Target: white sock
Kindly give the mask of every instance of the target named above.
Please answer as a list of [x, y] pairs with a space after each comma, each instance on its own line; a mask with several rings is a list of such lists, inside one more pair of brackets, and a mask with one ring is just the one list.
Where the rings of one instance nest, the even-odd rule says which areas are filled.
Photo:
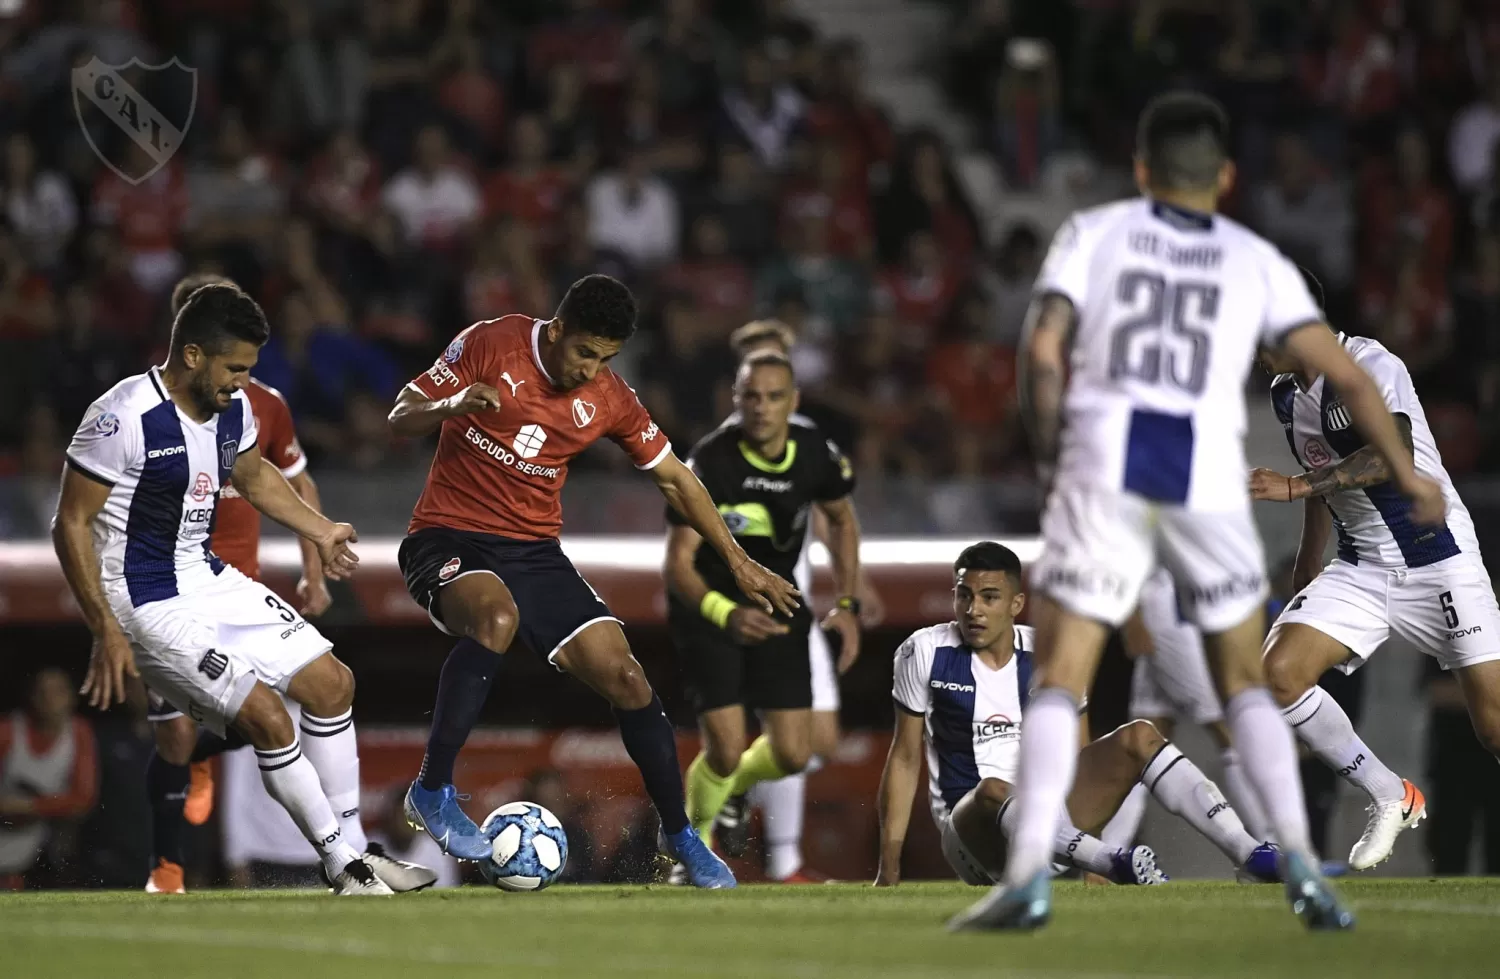
[[806, 781], [805, 772], [757, 784], [752, 790], [752, 802], [762, 810], [766, 850], [766, 873], [772, 880], [783, 880], [797, 872], [802, 866], [801, 840], [803, 831]]
[[1312, 856], [1306, 811], [1295, 744], [1291, 731], [1267, 689], [1263, 687], [1252, 687], [1240, 692], [1225, 704], [1225, 718], [1248, 780], [1265, 809], [1268, 825], [1278, 844], [1285, 850]]
[[1248, 834], [1239, 817], [1216, 786], [1173, 744], [1169, 743], [1161, 748], [1142, 772], [1141, 781], [1164, 808], [1186, 821], [1213, 843], [1237, 866], [1242, 865], [1257, 845], [1257, 841]]
[[1247, 777], [1238, 754], [1231, 745], [1224, 749], [1221, 755], [1223, 769], [1222, 786], [1224, 793], [1237, 812], [1250, 835], [1260, 841], [1267, 841], [1271, 839], [1265, 811]]
[[1128, 848], [1132, 846], [1137, 835], [1146, 810], [1149, 794], [1144, 784], [1137, 782], [1127, 795], [1114, 815], [1099, 834], [1103, 842], [1115, 847]]
[[269, 795], [287, 811], [298, 828], [318, 852], [330, 877], [336, 876], [349, 862], [360, 858], [360, 853], [354, 849], [346, 839], [324, 793], [316, 770], [303, 753], [300, 743], [295, 741], [285, 748], [267, 750], [255, 749], [263, 783]]
[[368, 845], [360, 814], [360, 769], [356, 733], [353, 725], [352, 708], [335, 717], [320, 718], [303, 711], [300, 719], [301, 741], [304, 755], [316, 770], [329, 803], [337, 817], [345, 839], [355, 849], [363, 854]]
[[1078, 705], [1072, 695], [1062, 688], [1045, 687], [1036, 693], [1024, 713], [1020, 751], [1020, 767], [1016, 788], [1016, 820], [1005, 877], [1006, 886], [1019, 887], [1047, 868], [1051, 860], [1061, 815], [1076, 772], [1079, 730]]
[[[1066, 867], [1074, 867], [1107, 876], [1112, 872], [1112, 856], [1126, 848], [1110, 845], [1087, 834], [1072, 824], [1065, 809], [1058, 814], [1058, 826], [1049, 863], [1053, 861]], [[1002, 833], [1009, 839], [1013, 840], [1020, 813], [1019, 799], [1013, 795], [1002, 808], [997, 821]]]
[[1297, 737], [1319, 758], [1350, 782], [1363, 789], [1376, 804], [1398, 802], [1404, 798], [1405, 789], [1401, 779], [1380, 760], [1357, 735], [1349, 717], [1336, 701], [1316, 685], [1292, 705], [1282, 711]]

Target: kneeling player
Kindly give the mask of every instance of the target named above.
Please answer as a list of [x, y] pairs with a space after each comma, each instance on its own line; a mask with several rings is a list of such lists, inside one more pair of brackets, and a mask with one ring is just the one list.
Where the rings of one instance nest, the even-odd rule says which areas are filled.
[[[1417, 524], [1393, 482], [1393, 466], [1357, 433], [1346, 407], [1322, 376], [1303, 367], [1287, 350], [1261, 350], [1260, 365], [1278, 375], [1271, 386], [1271, 401], [1303, 473], [1292, 477], [1261, 469], [1251, 474], [1251, 493], [1257, 500], [1306, 501], [1294, 581], [1300, 590], [1275, 623], [1266, 641], [1264, 663], [1271, 689], [1297, 736], [1324, 762], [1370, 796], [1367, 828], [1350, 852], [1349, 866], [1365, 871], [1390, 857], [1396, 836], [1425, 817], [1425, 801], [1418, 788], [1389, 769], [1356, 734], [1347, 713], [1316, 684], [1330, 667], [1353, 673], [1393, 636], [1432, 656], [1458, 678], [1476, 735], [1489, 751], [1500, 756], [1500, 613], [1469, 514], [1446, 472], [1405, 364], [1376, 341], [1339, 334], [1339, 343], [1374, 380], [1397, 425], [1415, 469], [1440, 484], [1447, 509], [1446, 521], [1435, 527]], [[1337, 531], [1336, 559], [1319, 572], [1330, 528]]]
[[[995, 883], [1003, 873], [1017, 809], [1012, 804], [1023, 712], [1031, 690], [1033, 631], [1013, 621], [1025, 605], [1019, 557], [999, 543], [983, 542], [966, 548], [955, 563], [954, 621], [916, 632], [897, 651], [894, 691], [897, 723], [880, 790], [881, 852], [878, 884], [898, 884], [901, 855], [925, 742], [933, 818], [939, 828], [945, 857], [962, 880], [974, 885]], [[1139, 781], [1163, 806], [1191, 824], [1249, 876], [1263, 880], [1276, 879], [1276, 853], [1269, 845], [1257, 845], [1215, 785], [1149, 723], [1137, 720], [1086, 746], [1078, 757], [1078, 774], [1054, 843], [1054, 859], [1126, 884], [1161, 883], [1150, 847], [1110, 847], [1094, 837]]]

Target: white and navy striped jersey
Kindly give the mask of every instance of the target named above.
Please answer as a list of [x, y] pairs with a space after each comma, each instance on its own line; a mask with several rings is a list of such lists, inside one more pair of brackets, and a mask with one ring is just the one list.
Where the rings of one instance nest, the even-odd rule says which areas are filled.
[[1187, 211], [1142, 197], [1078, 212], [1058, 231], [1034, 289], [1038, 295], [1057, 294], [1069, 299], [1076, 312], [1057, 479], [1058, 485], [1131, 493], [1153, 501], [1214, 513], [1248, 505], [1243, 438], [1247, 426], [1244, 387], [1258, 345], [1278, 345], [1289, 331], [1324, 319], [1296, 267], [1269, 243], [1224, 216]]
[[1022, 712], [1030, 696], [1033, 666], [1034, 639], [1032, 627], [1014, 625], [1014, 654], [1000, 671], [991, 670], [965, 646], [956, 621], [918, 630], [897, 648], [893, 696], [898, 709], [924, 718], [931, 808], [935, 819], [940, 819], [984, 778], [993, 777], [1014, 784], [1018, 772]]
[[[1464, 552], [1477, 559], [1479, 550], [1471, 517], [1457, 494], [1443, 464], [1405, 364], [1375, 340], [1339, 334], [1339, 339], [1353, 359], [1373, 378], [1392, 414], [1403, 414], [1410, 420], [1416, 470], [1441, 484], [1448, 510], [1445, 524], [1435, 527], [1414, 525], [1408, 517], [1409, 504], [1392, 482], [1326, 496], [1337, 534], [1337, 557], [1344, 562], [1390, 568], [1415, 568], [1431, 565]], [[1340, 461], [1366, 445], [1342, 401], [1321, 376], [1304, 392], [1293, 374], [1283, 374], [1272, 381], [1271, 401], [1297, 462], [1308, 472]]]
[[137, 606], [191, 592], [222, 571], [223, 566], [209, 546], [220, 488], [227, 483], [238, 456], [256, 445], [256, 423], [245, 393], [237, 391], [229, 408], [200, 425], [182, 413], [168, 395], [157, 367], [123, 380], [90, 405], [67, 451], [67, 463], [81, 474], [112, 488], [94, 526], [94, 543], [102, 564], [102, 583], [112, 604]]

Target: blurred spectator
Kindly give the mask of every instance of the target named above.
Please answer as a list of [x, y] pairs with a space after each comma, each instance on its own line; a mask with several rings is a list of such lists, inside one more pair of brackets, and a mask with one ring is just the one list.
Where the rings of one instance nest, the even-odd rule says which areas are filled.
[[[159, 296], [174, 283], [182, 271], [183, 260], [178, 250], [179, 241], [190, 203], [185, 179], [178, 161], [174, 158], [135, 185], [112, 171], [102, 171], [94, 189], [92, 216], [95, 222], [116, 229], [129, 256], [131, 276], [148, 295]], [[136, 173], [151, 172], [154, 162], [140, 145], [132, 143], [125, 172]]]
[[1314, 101], [1340, 113], [1352, 126], [1359, 127], [1387, 116], [1397, 108], [1400, 91], [1394, 48], [1388, 36], [1366, 16], [1357, 0], [1334, 0], [1329, 36], [1319, 40], [1305, 56], [1302, 71], [1303, 88]]
[[1440, 388], [1455, 400], [1473, 404], [1480, 415], [1492, 425], [1500, 409], [1500, 240], [1493, 235], [1485, 235], [1476, 242], [1471, 271], [1459, 279], [1454, 295], [1454, 319], [1452, 353]]
[[837, 374], [825, 391], [826, 401], [854, 420], [857, 430], [853, 454], [858, 471], [873, 478], [891, 472], [917, 475], [926, 469], [926, 462], [916, 442], [922, 429], [921, 365], [903, 354], [897, 324], [891, 316], [878, 312], [866, 319], [863, 330], [847, 339], [836, 362]]
[[728, 131], [738, 140], [743, 140], [753, 151], [761, 164], [772, 170], [778, 170], [786, 164], [788, 145], [802, 123], [806, 110], [802, 96], [778, 78], [775, 65], [763, 49], [752, 47], [743, 52], [738, 83], [724, 94], [722, 106]]
[[1408, 242], [1396, 257], [1392, 273], [1373, 269], [1362, 288], [1361, 307], [1365, 334], [1376, 339], [1405, 362], [1419, 391], [1425, 390], [1424, 375], [1448, 357], [1453, 337], [1452, 311], [1447, 301], [1445, 285], [1436, 287], [1425, 279], [1422, 253], [1415, 243]]
[[854, 39], [844, 39], [830, 45], [826, 55], [817, 99], [808, 107], [806, 128], [818, 140], [833, 140], [840, 144], [849, 185], [869, 191], [884, 188], [889, 178], [889, 168], [895, 154], [895, 137], [884, 109], [871, 99], [864, 86], [864, 63], [862, 50]]
[[1276, 138], [1272, 178], [1252, 191], [1250, 204], [1251, 220], [1256, 228], [1295, 262], [1311, 270], [1330, 292], [1348, 289], [1353, 279], [1352, 233], [1355, 226], [1347, 189], [1321, 172], [1304, 138], [1294, 131], [1284, 131]]
[[1495, 770], [1494, 760], [1475, 736], [1467, 714], [1463, 692], [1452, 674], [1438, 670], [1435, 663], [1424, 657], [1421, 665], [1429, 707], [1427, 750], [1428, 797], [1431, 820], [1427, 833], [1427, 849], [1434, 873], [1445, 876], [1471, 874], [1471, 856], [1477, 836], [1482, 856], [1477, 872], [1490, 875], [1500, 874], [1500, 773]]
[[995, 463], [1006, 456], [1017, 439], [1015, 349], [988, 341], [984, 333], [990, 315], [981, 292], [971, 288], [958, 301], [951, 339], [934, 346], [926, 362], [926, 379], [932, 390], [951, 442], [952, 469], [958, 476], [973, 478], [995, 470]]
[[1033, 39], [1014, 39], [1007, 45], [1004, 69], [993, 84], [994, 100], [989, 122], [991, 144], [1008, 184], [1018, 189], [1030, 189], [1036, 184], [1045, 162], [1062, 144], [1061, 104], [1057, 68], [1051, 48], [1046, 42]]
[[88, 722], [75, 715], [76, 701], [73, 682], [61, 668], [45, 668], [34, 678], [25, 710], [14, 712], [0, 727], [0, 889], [20, 889], [24, 879], [61, 828], [85, 815], [93, 806], [98, 790], [96, 743]]
[[669, 112], [704, 111], [711, 109], [717, 89], [717, 67], [729, 59], [730, 40], [721, 28], [703, 14], [703, 0], [665, 0], [659, 15], [643, 20], [631, 30], [629, 42], [638, 59], [644, 57], [659, 66], [662, 104]]
[[971, 0], [951, 31], [948, 48], [944, 58], [946, 90], [950, 99], [977, 120], [986, 118], [991, 107], [984, 97], [995, 89], [997, 53], [1005, 51], [1013, 35], [1012, 0]]
[[423, 127], [417, 134], [414, 146], [414, 165], [398, 173], [385, 187], [382, 193], [383, 204], [396, 220], [404, 240], [413, 247], [443, 252], [452, 250], [465, 243], [481, 215], [482, 201], [472, 176], [452, 158], [446, 133], [440, 125], [432, 124]]
[[601, 173], [592, 180], [586, 190], [590, 232], [594, 246], [618, 252], [640, 269], [654, 268], [675, 258], [679, 247], [679, 221], [677, 200], [665, 183], [648, 172], [645, 149], [641, 147], [628, 147], [618, 169]]
[[979, 242], [979, 228], [973, 209], [964, 195], [939, 137], [932, 132], [919, 132], [909, 139], [893, 174], [890, 191], [882, 202], [877, 213], [881, 257], [888, 262], [899, 260], [908, 238], [916, 231], [929, 231], [934, 235], [946, 261], [960, 267], [969, 262]]
[[547, 96], [542, 118], [550, 148], [550, 159], [564, 167], [573, 181], [581, 180], [593, 166], [597, 141], [596, 124], [586, 103], [582, 71], [579, 66], [571, 62], [560, 62], [551, 68], [547, 76]]
[[1373, 186], [1366, 192], [1361, 217], [1361, 233], [1373, 259], [1382, 270], [1392, 267], [1392, 256], [1401, 248], [1410, 247], [1419, 251], [1423, 280], [1430, 287], [1439, 288], [1446, 279], [1452, 257], [1453, 233], [1453, 215], [1447, 193], [1431, 180], [1428, 142], [1421, 129], [1410, 127], [1400, 131], [1395, 141], [1393, 165], [1388, 172], [1371, 181]]
[[919, 231], [908, 237], [903, 263], [882, 272], [879, 278], [878, 302], [888, 305], [896, 320], [905, 347], [923, 350], [936, 338], [939, 326], [946, 320], [963, 279], [961, 270], [956, 270], [944, 259], [931, 232]]
[[1462, 0], [1427, 0], [1415, 6], [1416, 31], [1404, 34], [1399, 51], [1399, 62], [1403, 84], [1410, 96], [1415, 96], [1422, 111], [1424, 127], [1430, 132], [1442, 133], [1456, 113], [1474, 98], [1484, 78], [1484, 50], [1477, 31], [1466, 19]]
[[51, 286], [47, 278], [27, 261], [23, 245], [8, 227], [0, 225], [0, 337], [37, 337], [50, 331], [55, 324], [56, 312]]
[[124, 704], [92, 719], [99, 771], [97, 804], [78, 828], [78, 838], [87, 841], [87, 847], [80, 847], [80, 875], [90, 886], [132, 890], [141, 889], [151, 862], [152, 812], [143, 773], [155, 749], [153, 727], [147, 719], [146, 691], [139, 679], [126, 682]]
[[260, 258], [269, 247], [271, 237], [277, 232], [286, 202], [278, 162], [256, 148], [238, 110], [223, 111], [212, 161], [189, 169], [186, 183], [189, 207], [183, 226], [196, 250], [218, 251], [229, 270], [230, 277], [248, 286], [259, 280]]
[[555, 64], [572, 61], [581, 67], [586, 85], [595, 88], [617, 87], [624, 79], [628, 65], [625, 41], [626, 25], [604, 0], [567, 0], [565, 14], [531, 32], [527, 47], [528, 68], [533, 79], [545, 78]]
[[726, 345], [727, 336], [704, 322], [691, 294], [672, 293], [661, 304], [659, 329], [650, 355], [640, 366], [642, 394], [654, 418], [676, 443], [690, 446], [715, 426], [729, 412], [729, 388], [737, 364]]
[[[563, 241], [551, 269], [552, 294], [563, 296], [571, 284], [583, 276], [594, 273], [608, 274], [629, 284], [633, 282], [633, 270], [626, 259], [617, 252], [596, 248], [592, 240], [588, 208], [577, 196], [567, 199], [562, 212]], [[629, 345], [624, 354], [629, 355]]]
[[977, 281], [985, 296], [988, 317], [984, 337], [991, 342], [1013, 348], [1018, 346], [1032, 295], [1032, 290], [1042, 263], [1042, 250], [1040, 238], [1035, 228], [1026, 224], [1019, 224], [1009, 230], [996, 252], [992, 263], [980, 267]]
[[286, 43], [273, 84], [273, 103], [279, 111], [279, 127], [290, 134], [301, 136], [319, 135], [338, 127], [358, 125], [361, 120], [363, 89], [356, 80], [363, 74], [358, 42], [351, 38], [320, 36], [314, 7], [294, 0], [279, 0], [277, 6], [284, 20]]
[[376, 823], [368, 829], [368, 841], [381, 847], [393, 858], [432, 868], [438, 875], [434, 888], [443, 889], [458, 887], [462, 882], [461, 868], [457, 860], [444, 854], [436, 842], [426, 833], [413, 828], [404, 814], [404, 789], [387, 793], [384, 806], [376, 813]]
[[478, 37], [462, 36], [454, 39], [446, 54], [449, 64], [437, 91], [438, 102], [455, 119], [461, 121], [469, 137], [467, 144], [478, 150], [488, 153], [499, 145], [504, 128], [506, 104], [503, 90], [485, 68], [482, 48]]
[[429, 77], [428, 53], [432, 42], [422, 26], [422, 0], [363, 0], [363, 38], [352, 49], [344, 76], [351, 89], [350, 96], [362, 107], [361, 120], [368, 122], [367, 138], [388, 172], [393, 171], [409, 150], [412, 135], [430, 114], [432, 101], [425, 87]]
[[63, 250], [78, 224], [77, 205], [71, 188], [61, 175], [52, 170], [39, 170], [34, 143], [26, 133], [16, 132], [7, 139], [3, 189], [6, 219], [24, 244], [32, 263], [44, 270], [52, 270], [61, 259]]
[[571, 181], [565, 169], [549, 162], [548, 134], [540, 118], [534, 115], [522, 115], [515, 120], [511, 132], [509, 165], [491, 176], [484, 189], [485, 212], [487, 217], [508, 216], [525, 223], [543, 250], [555, 248], [561, 237], [560, 215]]
[[45, 389], [35, 393], [51, 407], [60, 425], [69, 430], [76, 428], [91, 403], [128, 373], [134, 359], [120, 339], [98, 329], [97, 314], [100, 302], [87, 282], [72, 283], [65, 291], [61, 319], [56, 329], [48, 336], [36, 366], [46, 379]]
[[1481, 190], [1493, 177], [1497, 141], [1500, 137], [1500, 66], [1496, 66], [1491, 72], [1482, 98], [1471, 103], [1458, 114], [1449, 133], [1448, 156], [1454, 182], [1461, 192], [1470, 193]]
[[785, 294], [796, 293], [806, 304], [810, 319], [801, 335], [813, 342], [828, 342], [835, 334], [852, 329], [865, 314], [870, 299], [870, 282], [863, 267], [852, 260], [835, 255], [829, 248], [827, 218], [816, 214], [802, 216], [791, 236], [792, 242], [786, 252], [763, 267], [757, 279], [757, 305], [763, 314], [781, 315], [777, 307]]
[[708, 213], [699, 216], [693, 223], [691, 241], [691, 257], [667, 269], [662, 276], [662, 286], [670, 290], [693, 295], [696, 306], [711, 323], [713, 330], [725, 336], [748, 318], [754, 303], [753, 281], [747, 266], [730, 253], [728, 237], [722, 222], [716, 214]]
[[695, 210], [715, 212], [724, 223], [732, 251], [751, 263], [757, 263], [768, 255], [772, 247], [775, 227], [774, 203], [768, 195], [752, 154], [743, 144], [731, 141], [720, 145], [716, 178]]
[[549, 317], [556, 306], [551, 301], [551, 288], [535, 258], [534, 241], [529, 228], [517, 221], [507, 219], [500, 222], [482, 239], [465, 280], [465, 322], [471, 322], [516, 313]]
[[830, 248], [839, 255], [869, 262], [874, 252], [873, 219], [862, 176], [852, 181], [845, 165], [845, 154], [840, 143], [827, 139], [817, 146], [814, 181], [791, 185], [783, 195], [779, 208], [779, 226], [783, 235], [790, 233], [803, 215], [816, 214], [826, 219], [830, 230]]

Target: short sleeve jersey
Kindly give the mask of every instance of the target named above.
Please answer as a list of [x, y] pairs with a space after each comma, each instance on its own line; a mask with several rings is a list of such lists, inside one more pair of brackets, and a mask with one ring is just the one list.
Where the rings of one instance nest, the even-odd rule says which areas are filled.
[[[1409, 503], [1390, 482], [1360, 490], [1333, 494], [1324, 499], [1332, 514], [1337, 537], [1337, 559], [1350, 563], [1394, 569], [1424, 567], [1466, 552], [1477, 559], [1480, 551], [1472, 520], [1446, 471], [1406, 365], [1376, 340], [1340, 334], [1340, 341], [1354, 360], [1373, 378], [1390, 413], [1404, 415], [1410, 422], [1416, 469], [1442, 486], [1448, 510], [1444, 524], [1437, 527], [1420, 526], [1409, 520]], [[1278, 375], [1271, 387], [1271, 402], [1296, 459], [1306, 472], [1336, 463], [1367, 445], [1337, 393], [1320, 376], [1304, 392], [1292, 374]]]
[[409, 530], [439, 527], [527, 540], [558, 537], [562, 524], [561, 491], [571, 460], [599, 438], [607, 437], [623, 448], [639, 470], [651, 470], [670, 455], [671, 443], [652, 420], [629, 385], [606, 367], [581, 387], [564, 391], [555, 386], [542, 364], [539, 343], [544, 322], [526, 316], [514, 315], [478, 322], [457, 335], [432, 366], [410, 385], [430, 400], [448, 397], [475, 383], [488, 383], [500, 393], [501, 407], [443, 420], [436, 453], [423, 491], [415, 508]]
[[186, 416], [169, 397], [156, 367], [146, 373], [125, 379], [90, 405], [68, 448], [68, 466], [111, 489], [93, 527], [94, 544], [101, 561], [101, 580], [111, 604], [138, 606], [192, 592], [220, 573], [224, 565], [210, 549], [209, 541], [221, 487], [227, 483], [239, 455], [256, 446], [258, 432], [250, 404], [243, 391], [236, 392], [228, 409], [200, 423]]
[[[734, 416], [695, 445], [687, 462], [704, 485], [732, 534], [751, 558], [786, 579], [791, 581], [804, 548], [813, 503], [837, 500], [852, 492], [855, 482], [852, 466], [844, 453], [809, 420], [794, 416], [785, 450], [778, 461], [763, 459], [745, 441], [737, 420]], [[739, 602], [746, 602], [722, 558], [704, 541], [695, 556], [695, 567], [710, 587]], [[686, 523], [680, 514], [669, 508], [666, 519], [677, 526]]]
[[1324, 319], [1296, 267], [1270, 244], [1224, 216], [1187, 211], [1145, 198], [1078, 212], [1058, 231], [1035, 287], [1038, 295], [1055, 294], [1069, 299], [1076, 312], [1057, 484], [1127, 492], [1197, 510], [1222, 511], [1248, 506], [1243, 439], [1246, 428], [1244, 385], [1258, 345], [1279, 345], [1292, 330]]
[[[306, 458], [297, 439], [290, 409], [278, 390], [253, 379], [244, 390], [259, 430], [259, 446], [263, 457], [278, 468], [286, 478], [291, 479], [306, 470]], [[211, 538], [212, 552], [251, 578], [259, 578], [258, 550], [260, 538], [261, 515], [248, 501], [240, 497], [231, 482], [221, 489], [218, 511]]]

